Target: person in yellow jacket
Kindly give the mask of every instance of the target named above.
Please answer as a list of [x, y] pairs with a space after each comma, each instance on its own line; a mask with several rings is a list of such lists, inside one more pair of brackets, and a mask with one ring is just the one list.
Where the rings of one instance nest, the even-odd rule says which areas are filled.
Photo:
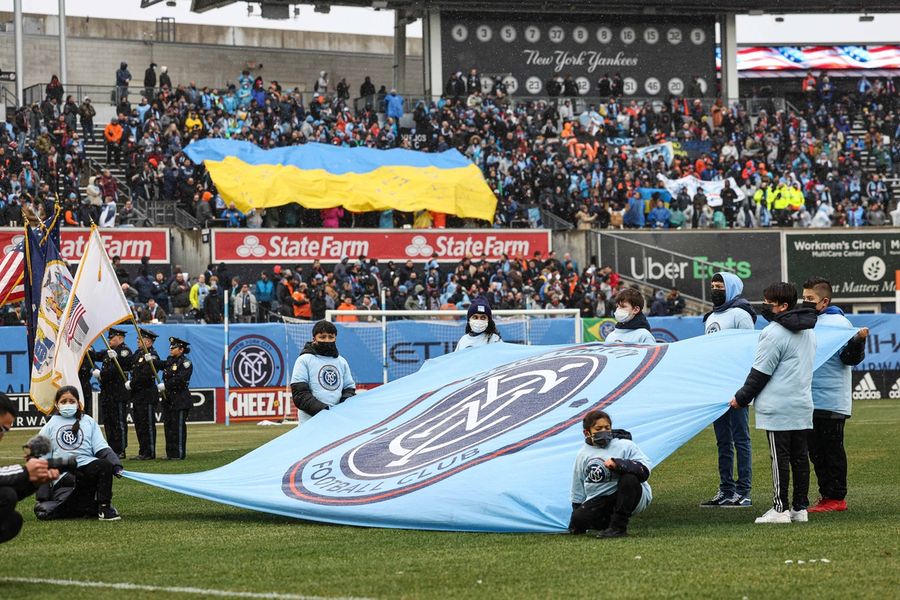
[[790, 194], [790, 189], [782, 180], [774, 190], [773, 217], [778, 226], [788, 226], [790, 223], [790, 215], [788, 210]]
[[801, 207], [805, 204], [805, 198], [800, 186], [800, 182], [795, 182], [788, 191], [788, 202], [790, 210], [794, 212], [799, 211]]

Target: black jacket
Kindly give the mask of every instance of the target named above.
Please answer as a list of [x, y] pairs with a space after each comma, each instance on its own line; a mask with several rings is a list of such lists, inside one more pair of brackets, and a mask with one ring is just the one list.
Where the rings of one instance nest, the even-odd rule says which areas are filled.
[[131, 392], [133, 402], [137, 404], [156, 403], [159, 398], [154, 368], [158, 371], [165, 367], [165, 362], [159, 358], [155, 348], [151, 347], [148, 351], [153, 356], [151, 361], [145, 360], [143, 349], [139, 347], [137, 357], [134, 362], [131, 377]]
[[167, 360], [163, 372], [163, 378], [165, 385], [166, 393], [163, 399], [163, 405], [174, 410], [188, 410], [192, 407], [192, 403], [189, 386], [193, 368], [192, 362], [188, 358], [186, 354], [179, 357], [170, 356]]
[[8, 487], [13, 489], [16, 493], [18, 500], [20, 500], [35, 492], [35, 488], [30, 482], [28, 473], [23, 465], [11, 465], [0, 467], [0, 488]]

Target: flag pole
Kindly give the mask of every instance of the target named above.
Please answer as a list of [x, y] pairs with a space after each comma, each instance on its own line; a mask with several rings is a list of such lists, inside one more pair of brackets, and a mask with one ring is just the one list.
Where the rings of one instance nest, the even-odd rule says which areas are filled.
[[[143, 351], [143, 354], [148, 354], [148, 351], [140, 332], [140, 330], [135, 319], [132, 314], [130, 321], [134, 327], [138, 340], [139, 345]], [[154, 374], [154, 378], [157, 379], [159, 374], [152, 360], [149, 363]], [[165, 390], [161, 391], [163, 398], [167, 398]]]
[[229, 290], [224, 290], [224, 359], [224, 392], [225, 396], [224, 411], [224, 421], [226, 426], [230, 426], [230, 417], [228, 408], [230, 389], [230, 374], [229, 351], [229, 324], [230, 320], [229, 301]]

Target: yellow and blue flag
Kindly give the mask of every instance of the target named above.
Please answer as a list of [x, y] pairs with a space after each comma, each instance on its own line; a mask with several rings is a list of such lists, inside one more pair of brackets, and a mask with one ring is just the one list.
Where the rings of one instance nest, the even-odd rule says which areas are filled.
[[206, 139], [191, 143], [184, 151], [195, 163], [203, 162], [223, 199], [243, 212], [297, 203], [307, 208], [320, 209], [341, 206], [353, 212], [381, 211], [391, 209], [409, 212], [427, 210], [493, 222], [497, 198], [485, 181], [480, 170], [455, 149], [439, 153], [427, 153], [402, 149], [381, 150], [361, 147], [349, 148], [317, 143], [266, 150], [246, 141]]

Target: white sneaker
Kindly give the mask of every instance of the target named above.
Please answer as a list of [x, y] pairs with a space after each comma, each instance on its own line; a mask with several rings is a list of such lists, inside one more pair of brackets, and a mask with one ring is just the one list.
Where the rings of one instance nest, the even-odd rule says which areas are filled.
[[777, 512], [773, 507], [763, 515], [754, 520], [756, 524], [770, 523], [781, 523], [785, 524], [791, 522], [791, 516], [788, 511]]
[[808, 522], [808, 514], [806, 509], [798, 511], [791, 510], [789, 511], [790, 521], [793, 522]]

